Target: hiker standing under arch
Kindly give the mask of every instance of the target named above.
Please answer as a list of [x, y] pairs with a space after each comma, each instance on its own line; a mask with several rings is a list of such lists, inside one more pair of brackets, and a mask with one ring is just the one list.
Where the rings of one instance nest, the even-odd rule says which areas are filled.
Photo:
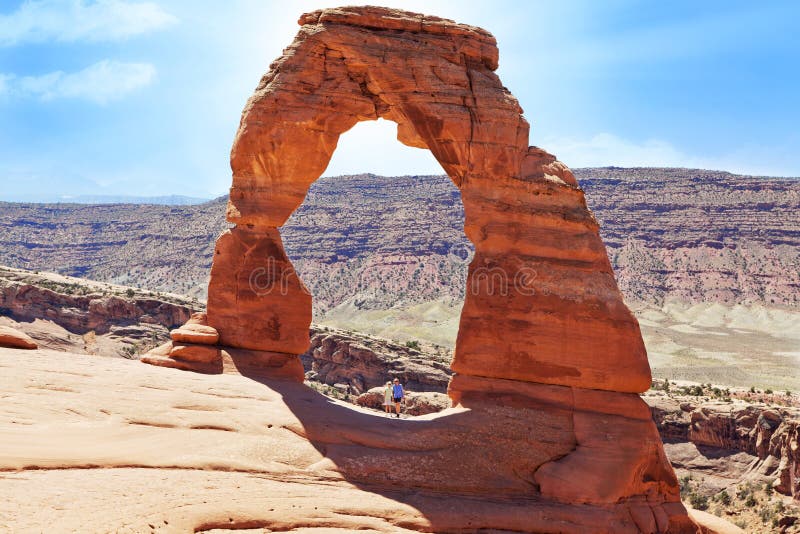
[[395, 405], [396, 415], [397, 418], [400, 418], [401, 404], [403, 400], [404, 396], [404, 390], [398, 378], [394, 378], [392, 389], [393, 400]]
[[388, 381], [385, 385], [384, 392], [384, 400], [383, 404], [385, 412], [387, 416], [391, 416], [393, 401], [393, 391], [392, 382]]

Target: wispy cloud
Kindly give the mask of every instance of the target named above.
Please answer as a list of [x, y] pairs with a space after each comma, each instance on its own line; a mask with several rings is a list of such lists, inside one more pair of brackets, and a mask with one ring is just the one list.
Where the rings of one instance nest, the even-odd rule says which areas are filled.
[[145, 33], [165, 27], [175, 23], [177, 19], [153, 2], [133, 2], [122, 0], [98, 0], [94, 2], [81, 0], [27, 0], [15, 11], [7, 15], [0, 15], [0, 46], [8, 46], [28, 42], [44, 42], [48, 41], [71, 42], [84, 40], [93, 42], [121, 40], [136, 35]]
[[0, 73], [0, 96], [4, 95], [8, 92], [9, 88], [8, 82], [13, 79], [13, 76], [5, 74]]
[[600, 133], [588, 138], [561, 137], [557, 138], [544, 138], [541, 142], [542, 147], [555, 154], [568, 165], [576, 167], [585, 167], [615, 165], [624, 167], [681, 165], [689, 159], [669, 143], [661, 140], [654, 139], [637, 142], [621, 138], [609, 133]]
[[724, 154], [697, 156], [688, 154], [666, 141], [657, 139], [635, 141], [622, 138], [610, 133], [601, 133], [587, 138], [561, 137], [543, 138], [539, 144], [569, 166], [577, 168], [584, 167], [616, 166], [625, 167], [678, 167], [723, 170], [735, 173], [766, 176], [792, 176], [788, 146], [739, 146]]
[[148, 85], [155, 79], [156, 70], [153, 65], [146, 63], [125, 63], [107, 60], [103, 60], [77, 72], [69, 73], [58, 71], [38, 76], [29, 76], [18, 78], [6, 75], [0, 75], [0, 94], [4, 85], [8, 93], [16, 95], [37, 97], [45, 101], [64, 98], [83, 99], [102, 104], [121, 98], [138, 89]]

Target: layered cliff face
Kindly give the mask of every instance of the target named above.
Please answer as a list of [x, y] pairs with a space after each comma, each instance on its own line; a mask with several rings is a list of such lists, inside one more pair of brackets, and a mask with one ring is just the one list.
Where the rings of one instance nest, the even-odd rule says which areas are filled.
[[[697, 453], [693, 459], [687, 454], [675, 455], [675, 462], [683, 469], [688, 469], [700, 462], [707, 461], [711, 467], [715, 459], [733, 456], [738, 453], [745, 453], [751, 457], [746, 476], [753, 482], [770, 485], [775, 491], [800, 500], [800, 409], [739, 401], [716, 401], [708, 399], [689, 398], [677, 399], [651, 392], [645, 398], [650, 407], [657, 426], [668, 447], [685, 448], [688, 443], [705, 450], [707, 454]], [[718, 491], [729, 485], [718, 481], [716, 485]], [[715, 470], [707, 469], [713, 480]], [[718, 480], [725, 477], [717, 475]]]
[[34, 338], [41, 348], [93, 354], [116, 355], [131, 358], [166, 340], [169, 330], [188, 320], [193, 310], [203, 307], [200, 302], [176, 295], [168, 295], [104, 283], [66, 277], [51, 273], [36, 273], [8, 267], [0, 267], [0, 324], [20, 329]]
[[397, 377], [405, 387], [414, 391], [445, 392], [452, 373], [449, 366], [451, 355], [448, 350], [437, 352], [430, 350], [423, 352], [415, 348], [398, 344], [380, 338], [317, 326], [311, 328], [311, 346], [301, 357], [307, 376], [311, 379], [330, 385], [343, 384], [349, 386], [352, 394], [360, 394], [372, 388], [381, 386]]
[[[796, 306], [800, 299], [796, 277], [800, 269], [800, 179], [756, 177], [695, 169], [645, 168], [573, 169], [598, 221], [620, 288], [628, 302], [641, 301], [660, 306], [666, 300]], [[344, 303], [365, 310], [404, 306], [432, 300], [461, 303], [471, 246], [463, 232], [463, 208], [458, 190], [446, 176], [385, 177], [365, 174], [322, 178], [313, 183], [305, 200], [283, 228], [287, 253], [314, 297], [315, 318]], [[205, 297], [214, 239], [228, 226], [224, 220], [224, 199], [192, 206], [0, 204], [0, 264], [46, 270], [120, 284]]]
[[587, 200], [602, 224], [602, 234], [622, 290], [628, 300], [661, 304], [668, 298], [692, 302], [718, 302], [724, 304], [761, 304], [795, 307], [800, 301], [800, 180], [743, 176], [728, 173], [685, 169], [605, 168], [601, 169], [582, 169], [576, 173], [587, 193]]

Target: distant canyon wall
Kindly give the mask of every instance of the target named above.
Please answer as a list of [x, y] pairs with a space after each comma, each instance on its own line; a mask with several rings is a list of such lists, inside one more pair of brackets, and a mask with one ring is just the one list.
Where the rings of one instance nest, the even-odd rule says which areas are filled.
[[[602, 168], [574, 171], [598, 220], [619, 284], [627, 300], [659, 304], [669, 297], [690, 302], [753, 303], [795, 307], [800, 305], [800, 179], [749, 177], [720, 172], [663, 168], [632, 169]], [[463, 210], [458, 191], [445, 176], [383, 177], [360, 175], [319, 179], [284, 229], [284, 245], [314, 297], [317, 315], [345, 302], [360, 309], [379, 309], [433, 300], [461, 301], [471, 250], [462, 230]], [[194, 206], [27, 204], [0, 203], [0, 264], [204, 297], [214, 240], [224, 228], [224, 198]]]

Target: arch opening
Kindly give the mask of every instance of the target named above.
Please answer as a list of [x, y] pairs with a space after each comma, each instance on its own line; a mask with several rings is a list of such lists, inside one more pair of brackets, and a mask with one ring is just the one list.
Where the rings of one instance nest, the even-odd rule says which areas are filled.
[[[474, 247], [463, 232], [464, 214], [461, 194], [429, 151], [400, 144], [396, 138], [396, 123], [380, 119], [376, 122], [361, 122], [342, 135], [326, 172], [311, 185], [305, 199], [281, 229], [289, 258], [312, 296], [314, 323], [366, 333], [401, 342], [431, 344], [444, 353], [454, 348], [466, 282], [467, 269]], [[398, 162], [398, 158], [415, 157], [413, 162]], [[382, 162], [386, 153], [389, 165]], [[370, 149], [372, 157], [363, 157]]]

